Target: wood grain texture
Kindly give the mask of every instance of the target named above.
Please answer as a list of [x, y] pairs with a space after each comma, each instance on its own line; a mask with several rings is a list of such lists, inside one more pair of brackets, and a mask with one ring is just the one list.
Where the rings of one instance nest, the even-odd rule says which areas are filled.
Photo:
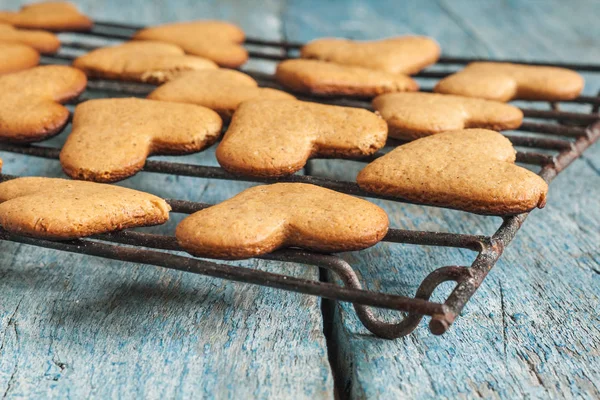
[[[413, 335], [394, 341], [383, 341], [372, 336], [364, 329], [348, 305], [336, 305], [332, 341], [335, 345], [335, 366], [343, 391], [352, 398], [596, 398], [600, 395], [600, 250], [600, 206], [600, 146], [596, 145], [551, 185], [547, 209], [534, 211], [522, 230], [448, 333], [441, 337], [431, 336], [424, 322]], [[286, 35], [290, 40], [303, 41], [326, 35], [368, 39], [411, 32], [433, 36], [439, 41], [445, 54], [563, 61], [600, 62], [600, 31], [592, 15], [598, 15], [599, 2], [581, 1], [576, 3], [511, 1], [497, 2], [444, 1], [430, 2], [359, 1], [348, 2], [346, 7], [328, 3], [298, 1], [289, 3], [284, 16]], [[465, 251], [381, 244], [360, 255], [348, 254], [345, 259], [359, 269], [361, 277], [372, 288], [395, 293], [413, 295], [422, 279], [435, 268], [445, 265], [469, 265], [475, 255]], [[415, 229], [490, 234], [498, 227], [499, 221], [462, 213], [415, 206], [379, 202], [389, 213], [392, 226]], [[361, 167], [353, 163], [313, 161], [313, 174], [352, 180]], [[600, 88], [599, 76], [587, 75], [586, 93], [592, 94]], [[446, 284], [435, 297], [440, 300], [451, 290], [452, 284]], [[382, 314], [391, 319], [398, 317], [390, 312]], [[423, 86], [431, 86], [431, 81], [421, 80]]]
[[[0, 241], [0, 398], [267, 398], [288, 397], [312, 399], [333, 397], [333, 380], [328, 361], [318, 298], [156, 268], [52, 251]], [[223, 18], [239, 23], [251, 35], [272, 39], [280, 39], [280, 4], [266, 1], [259, 10], [239, 2], [183, 3], [133, 1], [129, 2], [97, 2], [91, 1], [80, 2], [81, 8], [97, 19], [126, 21], [132, 23], [154, 23], [194, 18]], [[124, 186], [140, 189], [165, 197], [207, 202], [220, 202], [247, 188], [248, 184], [143, 173], [124, 182]], [[1, 152], [6, 174], [64, 176], [57, 161], [23, 157]], [[318, 280], [318, 271], [314, 267], [247, 261], [241, 265]], [[204, 153], [182, 157], [155, 157], [199, 164], [217, 165], [212, 149]], [[182, 215], [172, 214], [172, 219], [167, 225], [147, 231], [172, 234]], [[46, 144], [61, 146], [67, 136], [67, 131]], [[0, 8], [15, 8], [18, 1], [0, 1]], [[252, 68], [265, 68], [259, 62]]]
[[[121, 263], [0, 242], [0, 394], [9, 397], [119, 397], [331, 398], [334, 392], [317, 299], [139, 265]], [[596, 146], [551, 185], [547, 209], [535, 211], [451, 330], [442, 337], [432, 336], [423, 323], [413, 335], [392, 342], [375, 338], [363, 328], [348, 305], [335, 306], [332, 347], [342, 393], [355, 398], [549, 398], [596, 398], [600, 396], [600, 254], [598, 248], [600, 236], [600, 146]], [[252, 36], [303, 41], [322, 36], [343, 36], [358, 39], [374, 39], [395, 34], [414, 33], [434, 36], [448, 55], [510, 57], [527, 59], [599, 62], [600, 28], [597, 22], [600, 6], [597, 1], [560, 2], [507, 1], [503, 2], [433, 1], [333, 1], [243, 2], [238, 0], [197, 2], [95, 1], [80, 2], [83, 9], [94, 18], [135, 23], [152, 23], [199, 18], [224, 18], [240, 24]], [[404, 245], [380, 244], [366, 251], [344, 255], [370, 288], [411, 295], [429, 272], [442, 265], [470, 264], [475, 254], [462, 250]], [[498, 219], [411, 205], [399, 205], [381, 201], [395, 227], [491, 235], [500, 223]], [[168, 197], [214, 202], [226, 199], [249, 185], [142, 173], [123, 184]], [[0, 153], [7, 174], [63, 176], [57, 162]], [[355, 162], [314, 161], [314, 174], [352, 180], [362, 165]], [[314, 269], [251, 261], [244, 265], [316, 279]], [[214, 165], [214, 153], [210, 152], [172, 159]], [[600, 88], [600, 79], [586, 74], [588, 95]], [[274, 63], [253, 61], [249, 68], [272, 71]], [[173, 222], [150, 231], [172, 233], [179, 216]], [[0, 0], [0, 8], [15, 8], [18, 1]], [[452, 286], [446, 284], [435, 297], [440, 301]], [[64, 141], [65, 133], [49, 143], [58, 146]], [[391, 312], [382, 312], [389, 319], [397, 317]], [[425, 88], [433, 82], [421, 80]]]

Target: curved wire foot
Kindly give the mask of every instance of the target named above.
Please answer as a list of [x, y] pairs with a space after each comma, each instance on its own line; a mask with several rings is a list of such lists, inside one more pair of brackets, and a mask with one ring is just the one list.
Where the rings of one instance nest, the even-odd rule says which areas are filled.
[[[388, 339], [395, 339], [409, 334], [416, 328], [422, 319], [424, 315], [410, 312], [401, 321], [393, 323], [385, 322], [375, 316], [371, 307], [359, 304], [352, 304], [359, 319], [368, 330], [377, 336]], [[417, 291], [415, 297], [424, 300], [428, 300], [435, 289], [442, 283], [448, 281], [459, 282], [470, 277], [471, 273], [470, 268], [459, 266], [446, 266], [438, 269], [429, 274], [423, 281]], [[355, 289], [363, 289], [355, 270], [345, 261], [337, 256], [327, 255], [321, 255], [318, 263], [313, 264], [327, 269], [333, 272], [341, 279], [345, 286]], [[441, 334], [445, 332], [453, 321], [456, 316], [450, 311], [444, 314], [433, 315], [430, 330], [435, 334]]]
[[[358, 304], [352, 304], [355, 310], [359, 319], [367, 329], [376, 335], [388, 339], [395, 339], [409, 334], [416, 328], [423, 318], [421, 314], [409, 313], [401, 321], [394, 323], [388, 323], [376, 317], [370, 307]], [[458, 281], [469, 275], [468, 268], [457, 266], [446, 266], [438, 269], [429, 274], [423, 281], [416, 292], [415, 298], [428, 300], [435, 289], [442, 283], [448, 281]], [[341, 278], [345, 285], [358, 289], [363, 289], [354, 270], [344, 261], [340, 259], [340, 263], [336, 263], [336, 268], [332, 270]], [[455, 315], [447, 313], [447, 314], [433, 316], [430, 326], [430, 330], [435, 334], [441, 334], [446, 331], [454, 319]]]

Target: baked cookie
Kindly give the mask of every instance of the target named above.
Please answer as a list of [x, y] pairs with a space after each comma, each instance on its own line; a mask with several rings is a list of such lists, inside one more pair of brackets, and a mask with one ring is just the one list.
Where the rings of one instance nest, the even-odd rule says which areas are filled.
[[215, 112], [200, 106], [133, 98], [123, 99], [99, 99], [87, 101], [77, 106], [74, 113], [72, 130], [60, 154], [60, 162], [66, 174], [74, 178], [99, 182], [114, 182], [133, 175], [143, 168], [147, 157], [152, 154], [183, 154], [197, 152], [207, 147], [216, 141], [220, 135], [222, 126], [221, 120]]
[[292, 174], [302, 168], [309, 158], [317, 156], [346, 158], [361, 157], [371, 155], [384, 146], [387, 136], [387, 127], [384, 121], [375, 114], [363, 109], [335, 106], [292, 100], [251, 100], [241, 104], [232, 119], [230, 126], [216, 151], [217, 160], [223, 168], [234, 173], [252, 176], [275, 177]]
[[414, 74], [437, 61], [440, 55], [440, 47], [432, 38], [421, 36], [399, 36], [385, 39], [370, 41], [358, 41], [334, 38], [325, 38], [312, 41], [302, 47], [301, 52], [301, 58], [316, 59], [351, 66], [356, 66], [395, 73]]
[[183, 49], [186, 53], [210, 59], [223, 67], [234, 68], [238, 67], [246, 62], [248, 58], [248, 52], [240, 45], [245, 39], [245, 33], [237, 26], [227, 22], [206, 20], [199, 21], [171, 23], [142, 29], [134, 35], [132, 39], [159, 41], [175, 44]]
[[20, 235], [56, 240], [68, 240], [135, 227], [154, 225], [165, 223], [169, 218], [170, 207], [164, 200], [150, 194], [117, 186], [53, 178], [30, 177], [15, 179], [0, 183], [0, 225], [8, 231]]
[[148, 41], [144, 42], [129, 42], [121, 45], [99, 48], [75, 59], [73, 66], [84, 71], [90, 77], [135, 81], [159, 84], [174, 78], [187, 71], [219, 68], [214, 62], [200, 57], [185, 55], [182, 49], [172, 44]]
[[0, 42], [0, 74], [10, 73], [31, 68], [39, 64], [40, 57], [39, 53], [31, 47], [20, 43], [4, 43]]
[[253, 187], [222, 203], [197, 212], [186, 218], [177, 226], [176, 236], [181, 247], [195, 256], [225, 259], [242, 259], [265, 254], [284, 247], [300, 247], [321, 252], [335, 252], [359, 250], [372, 246], [381, 240], [387, 233], [389, 224], [387, 215], [381, 208], [364, 200], [313, 185], [297, 183], [280, 183], [271, 185]]
[[373, 97], [383, 93], [395, 92], [418, 91], [418, 84], [407, 75], [352, 66], [347, 66], [319, 60], [292, 59], [281, 62], [277, 67], [276, 78], [279, 83], [296, 92], [320, 95], [338, 95], [364, 97]]
[[423, 138], [399, 147], [365, 167], [358, 175], [357, 182], [362, 189], [379, 195], [396, 197], [413, 202], [462, 210], [480, 214], [509, 215], [526, 212], [545, 205], [548, 186], [542, 178], [527, 169], [514, 165], [515, 151], [508, 139], [496, 132], [482, 129], [470, 129], [458, 131], [451, 131]]
[[57, 36], [49, 32], [38, 30], [27, 30], [17, 29], [10, 25], [6, 24], [0, 23], [0, 43], [17, 43], [26, 45], [31, 47], [43, 54], [51, 54], [56, 52], [60, 46], [60, 41]]
[[495, 62], [474, 62], [469, 64], [462, 70], [443, 79], [436, 84], [434, 91], [440, 93], [453, 94], [471, 97], [475, 97], [506, 102], [518, 99], [555, 101], [572, 99], [578, 96], [584, 88], [584, 81], [582, 76], [575, 72], [564, 68], [541, 66], [534, 66]]
[[79, 70], [66, 66], [51, 65], [49, 66], [41, 66], [15, 73], [0, 76], [0, 141], [19, 142], [23, 143], [39, 141], [59, 133], [66, 124], [69, 117], [69, 110], [60, 104], [76, 97], [84, 90], [87, 82], [86, 76]]
[[147, 98], [175, 102], [191, 103], [207, 107], [215, 111], [225, 120], [229, 120], [241, 102], [253, 99], [294, 99], [294, 96], [279, 90], [268, 88], [259, 88], [257, 82], [249, 76], [241, 72], [227, 69], [217, 69], [188, 72], [155, 89]]
[[48, 1], [24, 5], [18, 12], [8, 11], [0, 11], [0, 22], [7, 23], [17, 27], [31, 29], [42, 29], [52, 31], [83, 31], [90, 30], [93, 24], [90, 18], [80, 13], [76, 7], [70, 3], [58, 1]]
[[395, 138], [403, 140], [412, 140], [446, 131], [468, 128], [485, 128], [495, 130], [505, 130], [516, 129], [521, 125], [523, 118], [523, 112], [516, 107], [499, 102], [458, 96], [426, 93], [391, 93], [379, 96], [373, 100], [373, 107], [388, 123], [389, 136]]

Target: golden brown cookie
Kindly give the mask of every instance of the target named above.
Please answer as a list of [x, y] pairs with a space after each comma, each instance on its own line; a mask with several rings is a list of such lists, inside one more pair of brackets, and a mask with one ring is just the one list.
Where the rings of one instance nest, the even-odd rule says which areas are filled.
[[509, 140], [497, 132], [481, 129], [469, 129], [458, 131], [451, 131], [423, 138], [399, 147], [368, 165], [358, 174], [357, 181], [360, 187], [367, 191], [381, 195], [395, 197], [414, 202], [462, 210], [480, 214], [509, 215], [526, 212], [545, 205], [548, 186], [542, 178], [527, 169], [514, 165], [515, 152]]
[[31, 29], [42, 29], [52, 31], [85, 31], [91, 29], [93, 22], [86, 16], [80, 13], [76, 7], [69, 2], [53, 1], [43, 1], [22, 6], [21, 10], [16, 12], [10, 11], [0, 11], [0, 22], [7, 23], [17, 27]]
[[0, 42], [0, 74], [11, 73], [31, 68], [39, 64], [40, 57], [39, 53], [31, 47], [23, 44], [15, 43], [4, 43]]
[[200, 106], [133, 98], [123, 99], [100, 99], [87, 101], [77, 106], [74, 113], [72, 132], [69, 136], [60, 154], [61, 165], [66, 174], [74, 178], [99, 182], [114, 182], [133, 175], [142, 169], [147, 157], [152, 154], [186, 154], [200, 151], [215, 142], [220, 135], [222, 126], [221, 118], [213, 111]]
[[467, 65], [464, 69], [441, 80], [434, 88], [434, 92], [481, 98], [500, 101], [507, 101], [519, 99], [528, 100], [545, 100], [549, 101], [568, 100], [577, 97], [582, 91], [584, 84], [583, 78], [576, 72], [563, 68], [540, 66], [533, 66], [495, 62], [475, 62]]
[[69, 115], [69, 110], [60, 104], [76, 97], [84, 90], [87, 82], [85, 75], [77, 69], [66, 66], [50, 65], [52, 66], [42, 66], [19, 72], [0, 76], [0, 141], [20, 142], [22, 143], [39, 141], [56, 134], [66, 125]]
[[395, 73], [414, 74], [437, 61], [440, 55], [440, 47], [432, 38], [421, 36], [401, 36], [371, 41], [358, 41], [334, 38], [325, 38], [312, 41], [302, 47], [301, 58], [316, 59], [351, 66], [356, 66]]
[[301, 169], [309, 158], [317, 156], [347, 158], [368, 156], [374, 153], [384, 145], [387, 138], [387, 127], [384, 121], [375, 114], [363, 109], [335, 106], [292, 100], [251, 100], [241, 104], [232, 119], [230, 126], [216, 151], [217, 160], [225, 170], [244, 175], [274, 177], [292, 174]]
[[214, 69], [218, 68], [215, 63], [207, 59], [195, 56], [185, 55], [182, 49], [172, 44], [147, 41], [145, 42], [129, 42], [121, 45], [99, 48], [75, 59], [73, 66], [85, 72], [87, 76], [92, 77], [144, 82], [157, 84], [165, 82], [178, 76], [184, 72], [195, 70]]
[[241, 45], [245, 38], [244, 32], [237, 26], [228, 22], [207, 20], [205, 21], [197, 21], [172, 23], [146, 28], [139, 31], [134, 35], [132, 39], [159, 41], [175, 44], [183, 49], [186, 53], [210, 59], [223, 67], [234, 68], [238, 67], [246, 62], [248, 58], [248, 53]]
[[388, 122], [389, 136], [395, 138], [403, 140], [412, 140], [446, 131], [470, 128], [483, 128], [495, 130], [505, 130], [516, 129], [521, 125], [523, 118], [523, 112], [516, 107], [499, 102], [458, 96], [427, 93], [391, 93], [379, 96], [373, 100], [373, 107]]
[[60, 46], [60, 41], [57, 36], [49, 32], [38, 30], [32, 30], [16, 29], [11, 25], [0, 23], [0, 43], [17, 43], [29, 46], [43, 54], [51, 54], [56, 52]]
[[249, 76], [239, 71], [223, 69], [188, 72], [154, 90], [148, 97], [152, 99], [195, 104], [207, 107], [215, 111], [225, 120], [229, 120], [241, 102], [253, 99], [294, 99], [294, 96], [279, 90], [268, 88], [259, 88], [257, 82]]
[[387, 215], [381, 208], [364, 200], [313, 185], [297, 183], [280, 183], [271, 185], [253, 187], [224, 202], [193, 214], [182, 221], [175, 231], [180, 246], [195, 256], [225, 259], [239, 259], [262, 255], [284, 247], [300, 247], [321, 252], [335, 252], [359, 250], [372, 246], [381, 240], [387, 233], [389, 224]]
[[28, 177], [16, 179], [0, 183], [0, 225], [8, 231], [19, 235], [58, 240], [68, 240], [135, 227], [154, 225], [165, 223], [169, 218], [169, 205], [162, 199], [150, 194], [117, 186], [53, 178]]
[[418, 84], [407, 75], [352, 66], [347, 66], [319, 60], [293, 59], [281, 62], [277, 67], [276, 74], [277, 81], [281, 84], [296, 92], [320, 95], [339, 95], [363, 97], [373, 97], [382, 93], [414, 91], [418, 90]]

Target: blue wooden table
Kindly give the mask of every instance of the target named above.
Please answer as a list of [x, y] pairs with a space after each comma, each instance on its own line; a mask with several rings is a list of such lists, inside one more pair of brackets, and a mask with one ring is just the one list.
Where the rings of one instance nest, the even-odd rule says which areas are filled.
[[[379, 340], [364, 329], [348, 304], [335, 305], [324, 335], [324, 319], [318, 298], [154, 268], [0, 242], [0, 398], [105, 398], [109, 397], [190, 398], [333, 398], [335, 391], [356, 398], [499, 398], [600, 398], [600, 146], [596, 145], [552, 184], [546, 209], [535, 211], [450, 331], [442, 337], [431, 336], [424, 322], [412, 335], [395, 341]], [[240, 24], [249, 36], [279, 40], [304, 41], [327, 35], [367, 39], [406, 33], [426, 34], [438, 39], [446, 55], [600, 63], [600, 1], [505, 1], [499, 2], [445, 1], [227, 1], [197, 2], [99, 1], [80, 1], [80, 7], [93, 18], [143, 24], [192, 19], [219, 18]], [[475, 255], [467, 251], [385, 243], [363, 252], [342, 255], [357, 269], [369, 288], [412, 296], [422, 279], [432, 270], [443, 265], [469, 264]], [[448, 210], [379, 202], [388, 212], [393, 226], [403, 228], [491, 235], [500, 221]], [[249, 184], [142, 173], [123, 184], [167, 197], [217, 203], [244, 189]], [[7, 174], [63, 176], [58, 162], [0, 152]], [[347, 180], [353, 180], [361, 164], [335, 161], [314, 161], [314, 174]], [[252, 260], [243, 265], [318, 280], [315, 268]], [[213, 150], [175, 160], [216, 165]], [[600, 90], [600, 78], [586, 75], [588, 95]], [[181, 216], [175, 215], [170, 223], [152, 231], [172, 233]], [[253, 61], [251, 68], [272, 71], [273, 63]], [[15, 8], [19, 1], [1, 0], [0, 8]], [[63, 144], [66, 133], [50, 141], [51, 146]], [[435, 297], [442, 300], [444, 287]]]

